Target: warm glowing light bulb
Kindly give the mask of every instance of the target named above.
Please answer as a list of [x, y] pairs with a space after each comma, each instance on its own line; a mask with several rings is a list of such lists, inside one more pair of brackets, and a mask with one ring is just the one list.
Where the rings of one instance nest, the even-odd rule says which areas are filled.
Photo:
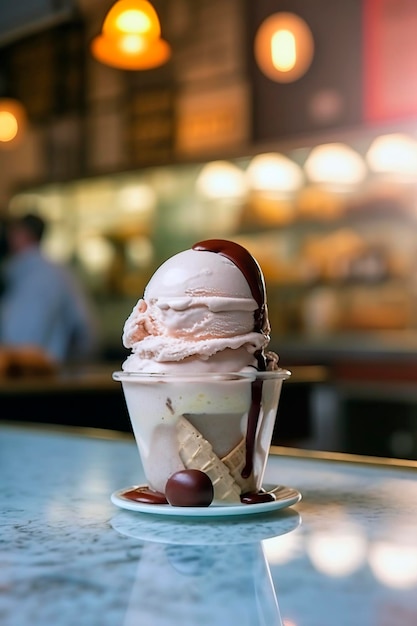
[[139, 216], [146, 218], [150, 217], [155, 209], [157, 202], [157, 198], [156, 193], [150, 185], [143, 183], [127, 183], [121, 187], [117, 194], [117, 200], [118, 210], [125, 213], [134, 213], [137, 220]]
[[116, 19], [116, 25], [119, 30], [128, 33], [140, 33], [144, 34], [151, 29], [151, 21], [145, 13], [139, 10], [131, 9], [122, 12]]
[[260, 26], [255, 36], [254, 47], [255, 58], [262, 72], [270, 79], [279, 82], [288, 83], [299, 79], [307, 72], [313, 59], [314, 49], [314, 40], [310, 29], [307, 23], [297, 15], [290, 12], [280, 12], [268, 16]]
[[297, 59], [296, 42], [295, 36], [290, 30], [282, 29], [275, 32], [271, 38], [271, 52], [272, 62], [275, 68], [279, 71], [285, 72], [289, 71], [295, 67]]
[[284, 155], [277, 153], [267, 153], [254, 156], [249, 165], [246, 173], [249, 181], [250, 187], [256, 191], [284, 193], [288, 193], [296, 191], [302, 186], [303, 180], [303, 176], [301, 168], [294, 162]]
[[106, 16], [103, 24], [102, 33], [93, 39], [91, 45], [91, 50], [94, 58], [111, 67], [130, 70], [142, 70], [158, 67], [166, 62], [172, 54], [169, 44], [160, 37], [161, 33], [158, 15], [152, 5], [146, 0], [117, 0]]
[[5, 143], [13, 140], [17, 135], [19, 129], [17, 120], [15, 116], [11, 112], [7, 111], [0, 111], [0, 141]]
[[77, 255], [83, 266], [91, 273], [99, 273], [109, 269], [115, 257], [115, 250], [113, 245], [106, 239], [100, 236], [91, 236], [80, 242], [77, 247]]
[[318, 183], [326, 183], [336, 185], [345, 186], [356, 185], [363, 181], [366, 175], [366, 167], [363, 159], [358, 153], [345, 144], [337, 143], [324, 144], [314, 147], [311, 152], [305, 163], [305, 170], [311, 181]]
[[417, 172], [417, 141], [411, 137], [401, 133], [394, 133], [377, 137], [372, 143], [366, 156], [368, 162], [372, 170], [379, 173], [388, 173], [404, 175], [408, 175], [414, 178]]
[[143, 51], [146, 47], [145, 43], [143, 39], [140, 35], [130, 34], [121, 37], [118, 41], [120, 48], [124, 53], [129, 54], [137, 54]]
[[120, 36], [120, 34], [126, 34], [133, 33], [145, 36], [150, 40], [157, 39], [160, 35], [160, 26], [159, 19], [155, 10], [148, 0], [117, 0], [106, 16], [103, 25], [103, 34], [111, 37]]
[[227, 198], [232, 199], [234, 198], [239, 199], [245, 196], [247, 189], [244, 172], [240, 168], [233, 164], [226, 161], [214, 161], [206, 164], [202, 169], [196, 181], [196, 187], [199, 193], [204, 197], [211, 199]]

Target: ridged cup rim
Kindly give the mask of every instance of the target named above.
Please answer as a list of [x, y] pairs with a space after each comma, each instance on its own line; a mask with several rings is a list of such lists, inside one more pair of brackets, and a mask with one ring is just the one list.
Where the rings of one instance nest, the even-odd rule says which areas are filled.
[[137, 372], [115, 371], [112, 375], [113, 379], [120, 382], [127, 381], [143, 381], [162, 380], [168, 382], [183, 381], [190, 380], [194, 381], [211, 382], [223, 380], [260, 380], [264, 381], [269, 380], [287, 380], [291, 375], [290, 371], [279, 367], [277, 370], [267, 371], [262, 371], [252, 370], [236, 372], [217, 372], [193, 373], [189, 372], [179, 373], [145, 372]]

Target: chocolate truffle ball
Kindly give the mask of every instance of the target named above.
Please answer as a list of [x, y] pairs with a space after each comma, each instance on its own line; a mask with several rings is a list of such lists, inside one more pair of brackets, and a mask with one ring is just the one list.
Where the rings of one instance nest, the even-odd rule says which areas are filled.
[[214, 493], [213, 485], [208, 475], [200, 470], [194, 469], [185, 469], [175, 473], [168, 479], [165, 490], [165, 495], [168, 501], [172, 506], [189, 507], [206, 507], [210, 505], [213, 499]]

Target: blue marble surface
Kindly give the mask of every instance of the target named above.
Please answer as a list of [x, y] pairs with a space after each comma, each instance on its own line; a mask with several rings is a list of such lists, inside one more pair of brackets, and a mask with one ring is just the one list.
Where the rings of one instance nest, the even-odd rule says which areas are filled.
[[117, 509], [109, 500], [112, 491], [144, 480], [135, 444], [128, 440], [109, 440], [36, 428], [14, 428], [0, 425], [0, 626], [171, 626], [230, 626], [414, 626], [417, 622], [417, 470], [378, 467], [310, 459], [271, 456], [265, 480], [300, 489], [304, 499], [291, 509], [243, 518], [223, 519], [171, 519]]

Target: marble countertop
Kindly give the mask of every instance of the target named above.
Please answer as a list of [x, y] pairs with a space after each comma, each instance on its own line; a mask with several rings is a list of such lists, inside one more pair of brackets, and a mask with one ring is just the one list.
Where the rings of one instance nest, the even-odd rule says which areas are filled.
[[1, 424], [0, 429], [0, 622], [2, 626], [164, 626], [220, 626], [234, 624], [245, 626], [414, 626], [417, 622], [417, 464], [358, 463], [341, 456], [332, 460], [296, 455], [270, 455], [265, 480], [300, 489], [304, 499], [289, 509], [245, 517], [197, 519], [171, 518], [117, 509], [110, 501], [112, 491], [141, 481], [143, 476], [135, 443], [127, 436], [104, 437], [104, 433]]

